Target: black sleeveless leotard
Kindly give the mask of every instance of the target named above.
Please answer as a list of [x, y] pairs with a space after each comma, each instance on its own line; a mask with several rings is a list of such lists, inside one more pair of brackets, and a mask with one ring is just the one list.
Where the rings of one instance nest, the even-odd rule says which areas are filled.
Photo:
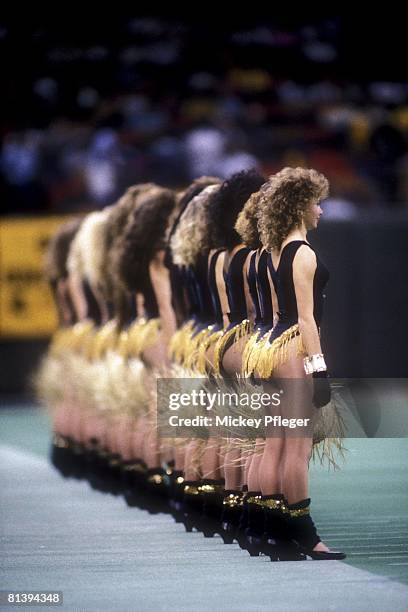
[[258, 260], [257, 279], [259, 296], [262, 314], [261, 332], [264, 333], [272, 328], [273, 324], [273, 314], [272, 297], [270, 283], [268, 277], [268, 262], [270, 258], [270, 254], [265, 250], [263, 250]]
[[199, 309], [197, 313], [197, 316], [200, 327], [208, 326], [210, 324], [214, 323], [216, 314], [214, 310], [211, 292], [209, 287], [208, 270], [208, 255], [200, 255], [198, 258], [193, 268], [193, 273], [195, 280], [198, 302]]
[[[268, 263], [277, 291], [277, 295], [279, 308], [279, 321], [275, 327], [269, 339], [272, 342], [288, 329], [298, 323], [298, 314], [296, 297], [293, 276], [293, 260], [300, 246], [306, 245], [314, 251], [310, 244], [301, 240], [296, 240], [286, 244], [282, 250], [279, 265], [275, 271], [271, 258], [269, 258]], [[322, 320], [324, 297], [323, 291], [329, 278], [329, 272], [316, 253], [317, 262], [317, 266], [313, 282], [314, 314], [314, 318], [319, 329]]]
[[243, 247], [234, 254], [229, 263], [228, 269], [224, 274], [229, 307], [228, 319], [230, 323], [227, 329], [230, 329], [248, 317], [245, 294], [244, 279], [244, 268], [246, 259], [250, 251], [249, 247]]
[[218, 249], [211, 255], [208, 268], [208, 285], [211, 298], [214, 317], [213, 321], [215, 324], [214, 331], [222, 329], [223, 325], [223, 314], [217, 285], [216, 276], [216, 267], [219, 256], [226, 250], [224, 249]]
[[258, 289], [257, 274], [256, 259], [259, 251], [254, 251], [251, 255], [249, 263], [248, 271], [247, 276], [247, 280], [249, 291], [255, 310], [255, 314], [254, 327], [260, 331], [262, 324], [262, 313]]

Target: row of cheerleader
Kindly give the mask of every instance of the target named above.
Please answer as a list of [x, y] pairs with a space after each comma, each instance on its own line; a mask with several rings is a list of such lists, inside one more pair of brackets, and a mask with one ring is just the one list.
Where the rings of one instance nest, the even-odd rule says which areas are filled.
[[[332, 397], [325, 357], [321, 349], [320, 330], [328, 271], [309, 242], [308, 231], [317, 227], [322, 211], [320, 204], [328, 194], [328, 179], [313, 169], [286, 168], [267, 179], [254, 170], [238, 172], [225, 180], [204, 175], [179, 192], [150, 183], [133, 185], [115, 204], [65, 223], [50, 241], [45, 268], [59, 314], [59, 325], [35, 380], [39, 398], [53, 417], [52, 461], [64, 475], [88, 477], [92, 485], [106, 491], [123, 493], [129, 504], [169, 512], [189, 529], [201, 529], [207, 537], [219, 533], [226, 543], [236, 541], [252, 555], [266, 554], [273, 560], [344, 559], [345, 553], [331, 550], [321, 541], [310, 513], [309, 464], [312, 458], [335, 465], [343, 449], [343, 423]], [[280, 392], [279, 406], [265, 406], [265, 413], [281, 417], [283, 423], [307, 415], [311, 426], [305, 433], [289, 427], [265, 427], [250, 437], [231, 432], [216, 436], [210, 427], [163, 435], [158, 425], [158, 403], [163, 404], [163, 380], [173, 391], [217, 389]]]

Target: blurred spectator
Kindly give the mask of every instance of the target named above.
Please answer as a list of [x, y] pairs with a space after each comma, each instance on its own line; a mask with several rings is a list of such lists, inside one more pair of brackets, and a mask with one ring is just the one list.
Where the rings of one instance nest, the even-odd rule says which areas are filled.
[[85, 177], [87, 189], [92, 200], [98, 205], [102, 205], [110, 203], [118, 196], [118, 177], [119, 169], [122, 159], [117, 132], [113, 130], [104, 128], [97, 131], [94, 135], [88, 150], [85, 166]]
[[47, 194], [40, 180], [41, 168], [41, 156], [40, 151], [41, 137], [39, 132], [31, 130], [30, 131], [9, 133], [4, 140], [1, 155], [1, 168], [4, 184], [4, 193], [2, 207], [3, 212], [25, 212], [39, 210], [44, 210], [47, 206]]
[[[0, 163], [2, 213], [51, 209], [59, 211], [102, 206], [115, 200], [129, 184], [150, 180], [177, 188], [201, 174], [216, 174], [223, 178], [239, 170], [256, 166], [267, 176], [285, 165], [310, 165], [327, 174], [334, 194], [326, 214], [344, 217], [376, 205], [408, 207], [407, 175], [408, 85], [396, 57], [380, 71], [375, 58], [386, 58], [387, 47], [366, 40], [361, 57], [361, 39], [350, 40], [347, 23], [339, 18], [298, 20], [238, 20], [216, 29], [201, 18], [198, 22], [140, 17], [109, 22], [77, 23], [74, 28], [55, 23], [51, 37], [48, 28], [26, 25], [24, 41], [15, 29], [5, 27], [1, 48], [10, 59], [4, 79], [4, 106]], [[25, 67], [21, 71], [18, 58], [22, 58]], [[392, 68], [392, 78], [385, 77]]]
[[345, 199], [339, 197], [337, 198], [330, 197], [323, 202], [323, 219], [349, 220], [358, 216], [358, 207], [353, 203]]
[[189, 170], [189, 178], [192, 179], [202, 175], [217, 175], [222, 158], [225, 144], [225, 137], [217, 128], [208, 124], [202, 124], [201, 126], [194, 128], [187, 133], [184, 140], [185, 146], [188, 170]]

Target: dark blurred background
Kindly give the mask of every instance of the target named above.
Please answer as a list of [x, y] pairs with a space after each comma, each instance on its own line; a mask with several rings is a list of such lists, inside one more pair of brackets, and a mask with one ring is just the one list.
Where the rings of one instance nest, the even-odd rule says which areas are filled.
[[[339, 376], [407, 376], [406, 348], [408, 337], [403, 317], [408, 308], [407, 258], [408, 202], [408, 82], [406, 72], [406, 26], [402, 15], [320, 16], [231, 15], [221, 18], [200, 3], [196, 18], [96, 15], [88, 20], [80, 16], [0, 22], [0, 49], [2, 64], [2, 105], [0, 173], [1, 214], [10, 219], [77, 213], [113, 203], [131, 183], [153, 181], [179, 189], [200, 173], [226, 177], [239, 169], [256, 166], [268, 176], [286, 165], [312, 166], [328, 176], [332, 192], [324, 207], [324, 220], [318, 233], [311, 236], [331, 270], [332, 278], [328, 292], [325, 336], [333, 372]], [[0, 323], [0, 357], [8, 356], [3, 362], [1, 389], [17, 391], [25, 386], [25, 376], [46, 341], [12, 332]], [[2, 290], [14, 281], [3, 265]], [[23, 296], [24, 281], [18, 283]], [[39, 246], [45, 249], [46, 235]]]

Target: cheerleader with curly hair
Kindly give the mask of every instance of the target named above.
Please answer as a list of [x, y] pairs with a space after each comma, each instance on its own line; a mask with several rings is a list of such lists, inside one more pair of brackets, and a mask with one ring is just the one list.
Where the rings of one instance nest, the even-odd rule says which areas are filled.
[[309, 231], [317, 228], [322, 211], [320, 203], [328, 195], [328, 180], [317, 171], [301, 168], [285, 168], [271, 178], [262, 190], [258, 220], [261, 240], [265, 248], [271, 253], [270, 270], [276, 289], [279, 311], [279, 321], [268, 335], [256, 366], [268, 390], [273, 386], [281, 391], [281, 403], [273, 416], [292, 418], [303, 418], [307, 426], [302, 434], [289, 427], [282, 427], [277, 435], [272, 426], [266, 433], [265, 447], [259, 471], [259, 479], [262, 495], [259, 503], [265, 513], [265, 542], [279, 558], [287, 558], [281, 548], [276, 549], [276, 543], [289, 540], [296, 545], [296, 550], [291, 548], [294, 560], [306, 555], [314, 559], [344, 559], [344, 553], [332, 551], [320, 540], [310, 514], [310, 499], [308, 495], [308, 465], [312, 453], [313, 433], [319, 412], [331, 400], [325, 360], [322, 353], [319, 330], [323, 313], [324, 289], [329, 276], [328, 271], [306, 238]]

